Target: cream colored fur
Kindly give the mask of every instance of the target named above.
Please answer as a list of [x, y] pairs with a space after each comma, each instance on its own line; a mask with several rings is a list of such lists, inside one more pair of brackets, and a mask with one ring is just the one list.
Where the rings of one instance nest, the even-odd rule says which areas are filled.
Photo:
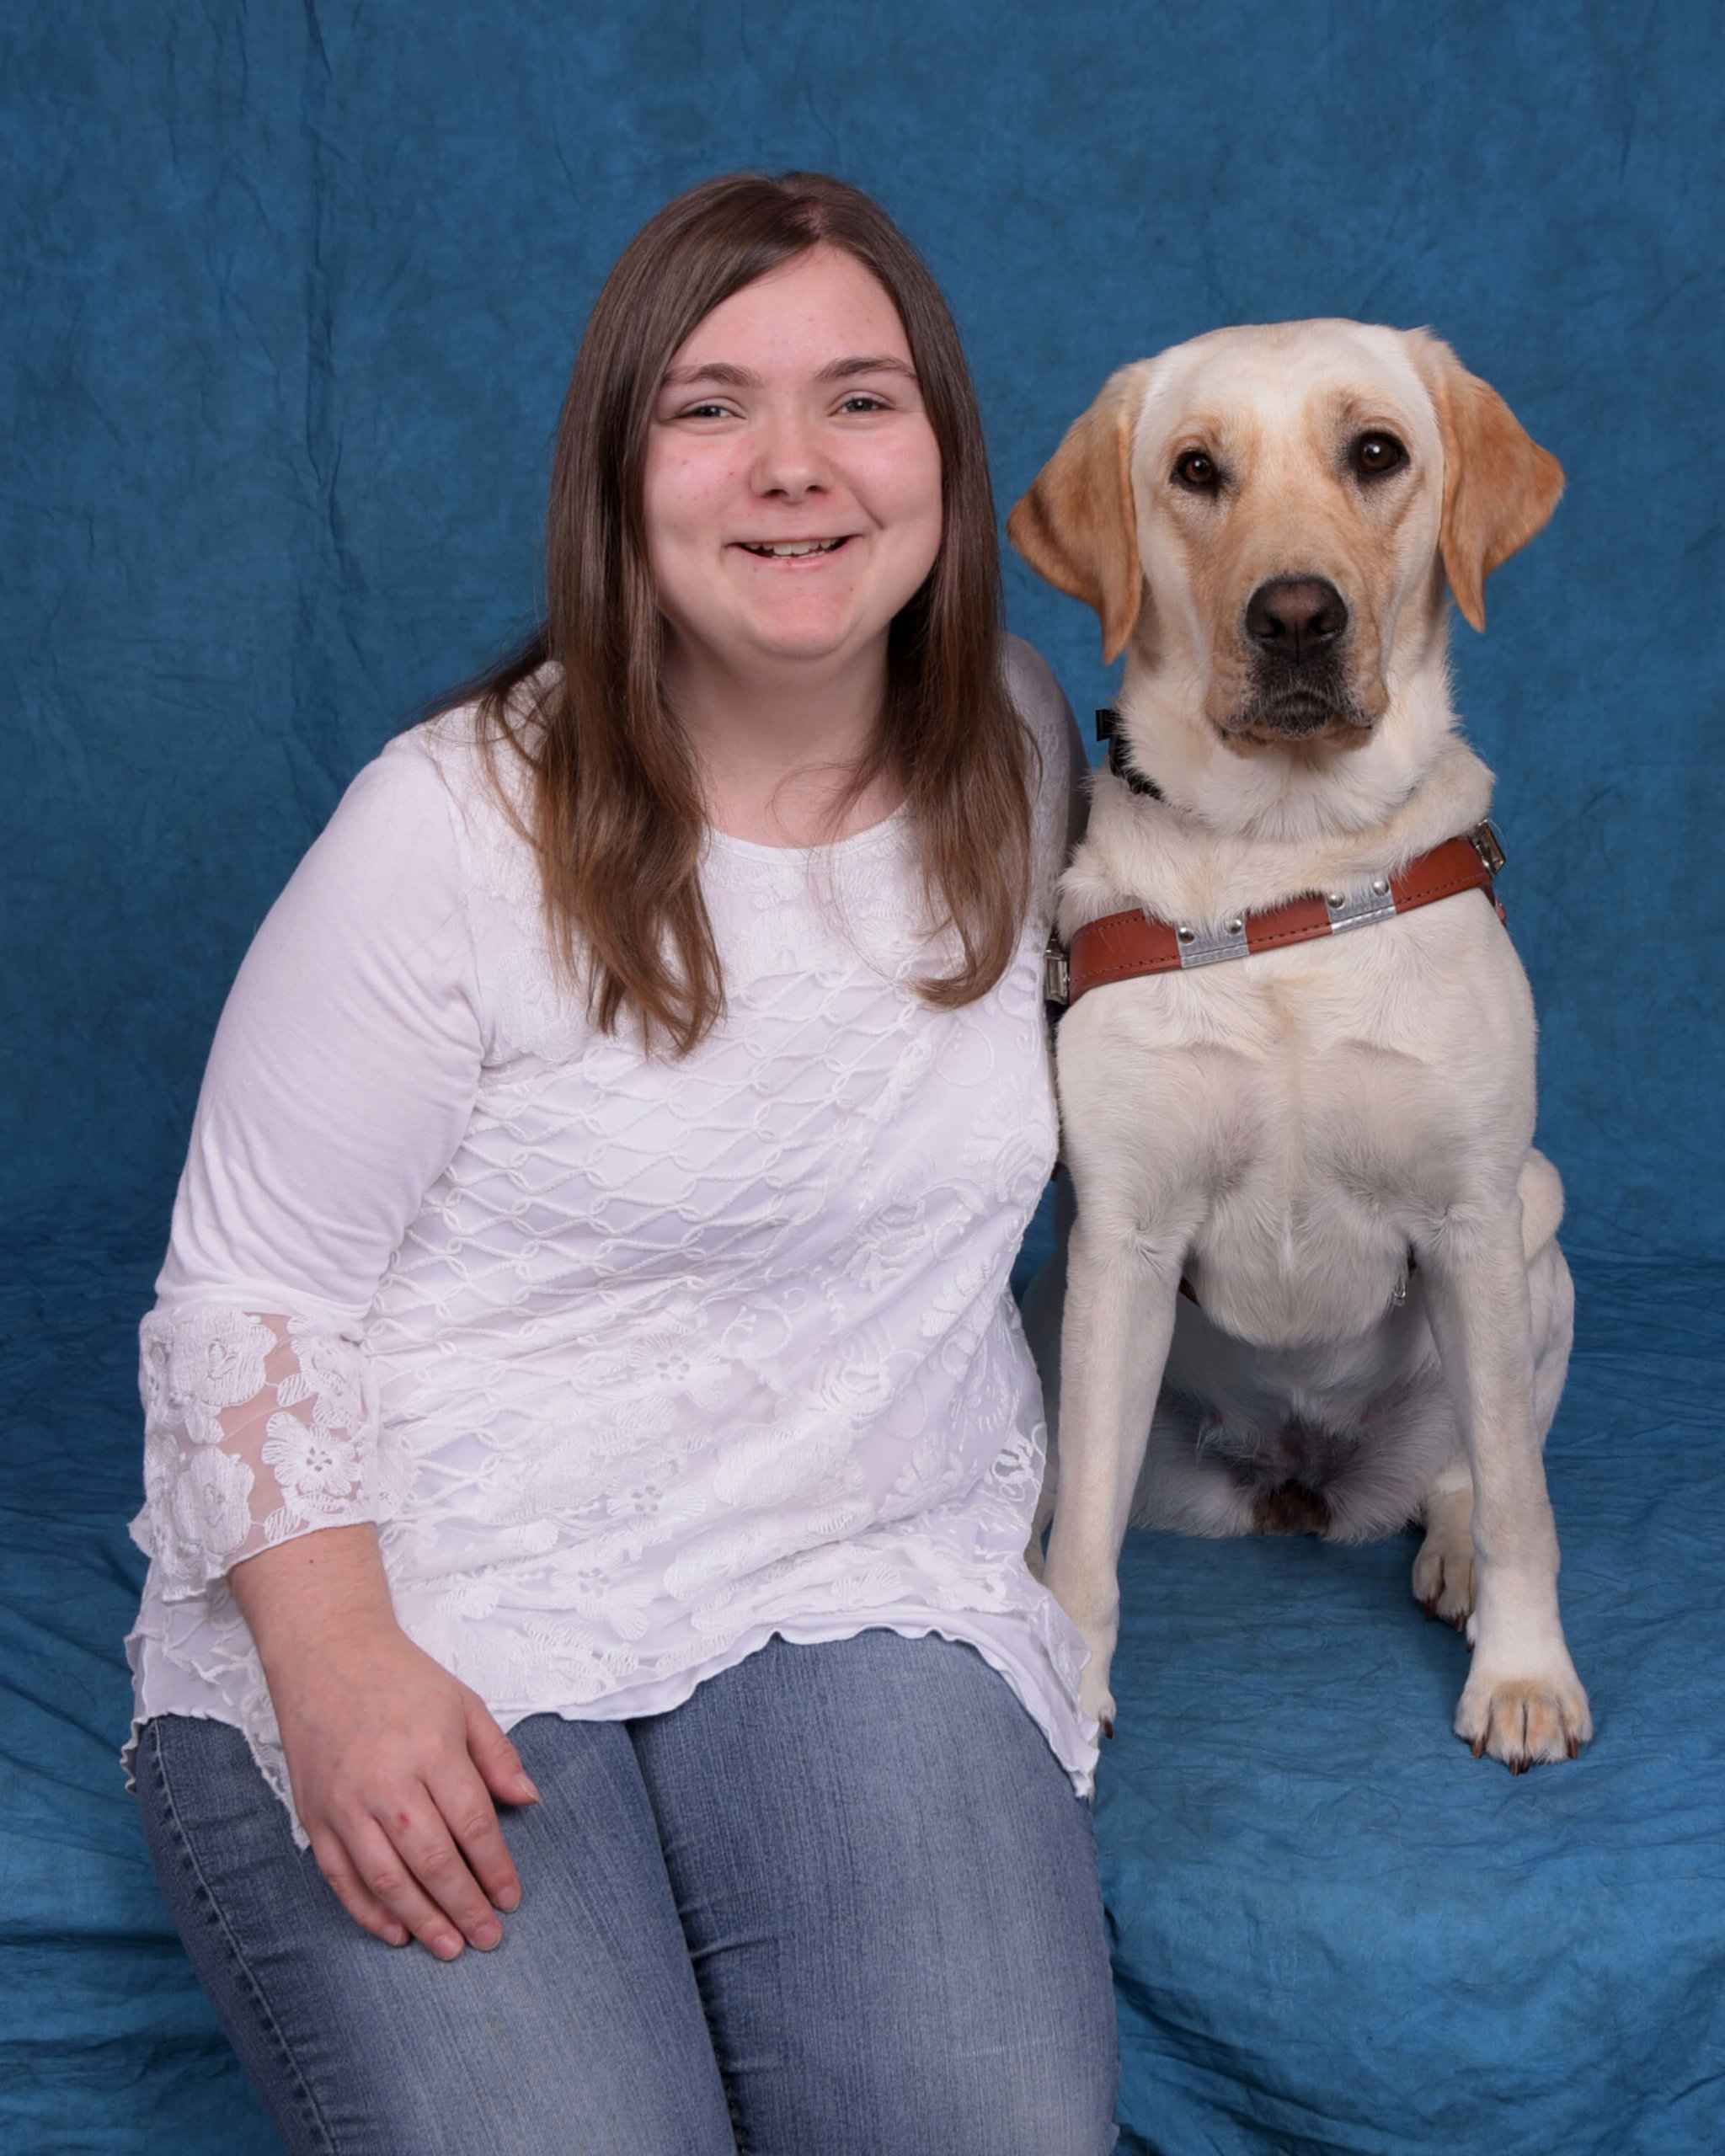
[[[1573, 1754], [1592, 1728], [1557, 1612], [1558, 1549], [1541, 1456], [1567, 1365], [1573, 1299], [1556, 1234], [1563, 1200], [1556, 1171], [1532, 1148], [1535, 1023], [1526, 978], [1490, 904], [1472, 891], [1374, 926], [1190, 972], [1117, 983], [1087, 994], [1062, 1021], [1056, 1052], [1065, 1154], [1077, 1203], [1065, 1267], [1039, 1282], [1026, 1314], [1059, 1417], [1059, 1477], [1045, 1577], [1090, 1644], [1084, 1705], [1110, 1725], [1119, 1551], [1128, 1520], [1210, 1534], [1251, 1532], [1276, 1489], [1312, 1492], [1335, 1540], [1363, 1540], [1424, 1518], [1413, 1591], [1432, 1613], [1466, 1626], [1474, 1655], [1454, 1723], [1460, 1736], [1514, 1768]], [[1014, 513], [1009, 530], [1033, 566], [1093, 606], [1126, 661], [1118, 722], [1130, 759], [1163, 790], [1160, 803], [1099, 773], [1087, 831], [1061, 888], [1060, 931], [1135, 905], [1167, 920], [1209, 925], [1311, 891], [1353, 890], [1478, 822], [1490, 802], [1492, 776], [1455, 733], [1445, 661], [1445, 583], [1480, 625], [1484, 576], [1550, 515], [1562, 475], [1491, 391], [1426, 334], [1320, 322], [1219, 332], [1116, 374]], [[1332, 722], [1316, 738], [1283, 739], [1252, 703], [1257, 650], [1243, 627], [1251, 593], [1273, 578], [1323, 578], [1348, 604]], [[1387, 478], [1355, 469], [1365, 436], [1390, 436], [1406, 457]], [[1226, 481], [1203, 494], [1178, 477], [1195, 451]]]

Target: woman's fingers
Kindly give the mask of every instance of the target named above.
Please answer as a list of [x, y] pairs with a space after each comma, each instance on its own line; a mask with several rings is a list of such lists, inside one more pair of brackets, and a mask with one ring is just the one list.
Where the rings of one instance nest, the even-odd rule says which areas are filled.
[[487, 1788], [498, 1801], [514, 1805], [537, 1803], [541, 1795], [524, 1769], [515, 1747], [475, 1692], [462, 1687], [468, 1752]]
[[[421, 1886], [407, 1857], [377, 1818], [363, 1818], [349, 1824], [342, 1837], [347, 1860], [364, 1895], [383, 1908], [395, 1922], [440, 1960], [453, 1960], [463, 1951], [463, 1932], [441, 1903]], [[325, 1875], [346, 1907], [352, 1907], [339, 1881], [339, 1874], [326, 1869]]]
[[[484, 1916], [494, 1924], [494, 1908], [511, 1912], [521, 1901], [521, 1884], [487, 1790], [467, 1760], [428, 1780], [431, 1797], [467, 1874], [478, 1881], [486, 1900]], [[433, 1882], [416, 1864], [415, 1869], [423, 1883], [435, 1892]]]
[[404, 1945], [412, 1935], [407, 1924], [374, 1896], [361, 1881], [344, 1843], [332, 1833], [312, 1833], [312, 1848], [322, 1875], [350, 1918], [362, 1929], [391, 1946]]
[[[502, 1929], [492, 1904], [464, 1861], [431, 1793], [424, 1788], [384, 1815], [363, 1816], [312, 1833], [312, 1846], [321, 1872], [350, 1916], [366, 1931], [394, 1946], [414, 1938], [440, 1959], [455, 1959], [466, 1942], [485, 1951], [499, 1942]], [[477, 1790], [500, 1848], [501, 1838], [483, 1790]], [[504, 1860], [517, 1903], [520, 1888], [505, 1849]], [[466, 1822], [482, 1842], [481, 1822], [469, 1812]], [[487, 1852], [489, 1871], [499, 1876], [494, 1853]]]
[[[453, 1928], [452, 1951], [458, 1951], [463, 1941], [485, 1951], [499, 1943], [503, 1931], [496, 1910], [458, 1848], [433, 1787], [419, 1790], [416, 1801], [372, 1816], [374, 1824], [387, 1842], [393, 1861], [385, 1887], [361, 1870], [372, 1891], [444, 1958], [452, 1957], [435, 1940], [440, 1926]], [[421, 1893], [435, 1912], [429, 1937], [407, 1914], [402, 1897], [403, 1885]], [[453, 1806], [467, 1825], [478, 1824], [471, 1807], [462, 1806], [457, 1791], [449, 1791]], [[489, 1802], [481, 1788], [478, 1797], [489, 1814]]]

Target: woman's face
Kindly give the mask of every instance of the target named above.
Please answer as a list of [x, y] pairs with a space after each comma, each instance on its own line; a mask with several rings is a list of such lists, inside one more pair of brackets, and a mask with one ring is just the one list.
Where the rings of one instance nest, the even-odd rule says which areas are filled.
[[895, 305], [871, 274], [850, 254], [822, 245], [755, 281], [713, 309], [672, 357], [654, 411], [645, 460], [644, 516], [650, 564], [681, 667], [717, 666], [729, 676], [782, 675], [788, 663], [810, 662], [823, 676], [884, 648], [889, 622], [925, 580], [943, 536], [940, 459]]

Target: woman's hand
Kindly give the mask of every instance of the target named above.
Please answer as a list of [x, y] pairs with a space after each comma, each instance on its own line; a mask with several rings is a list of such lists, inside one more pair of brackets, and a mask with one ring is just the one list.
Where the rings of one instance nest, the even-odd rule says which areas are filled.
[[494, 1800], [520, 1806], [539, 1798], [515, 1750], [480, 1699], [406, 1637], [396, 1621], [372, 1528], [358, 1526], [318, 1530], [243, 1561], [228, 1574], [230, 1588], [254, 1636], [277, 1716], [296, 1810], [323, 1874], [350, 1914], [364, 1929], [395, 1945], [414, 1936], [440, 1958], [454, 1959], [466, 1942], [488, 1949], [502, 1937], [497, 1912], [515, 1908], [521, 1885], [496, 1818]]

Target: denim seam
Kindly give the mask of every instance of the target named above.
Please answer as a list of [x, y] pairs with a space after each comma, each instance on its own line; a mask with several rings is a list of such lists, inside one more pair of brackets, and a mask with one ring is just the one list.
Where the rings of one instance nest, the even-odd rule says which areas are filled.
[[195, 1886], [254, 2002], [264, 2030], [288, 2073], [311, 2123], [321, 2137], [326, 2156], [337, 2156], [337, 2144], [311, 2084], [279, 2024], [217, 1898], [210, 1887], [179, 1817], [158, 1730], [152, 1724], [150, 1732], [158, 1778], [166, 1805], [168, 1822]]

